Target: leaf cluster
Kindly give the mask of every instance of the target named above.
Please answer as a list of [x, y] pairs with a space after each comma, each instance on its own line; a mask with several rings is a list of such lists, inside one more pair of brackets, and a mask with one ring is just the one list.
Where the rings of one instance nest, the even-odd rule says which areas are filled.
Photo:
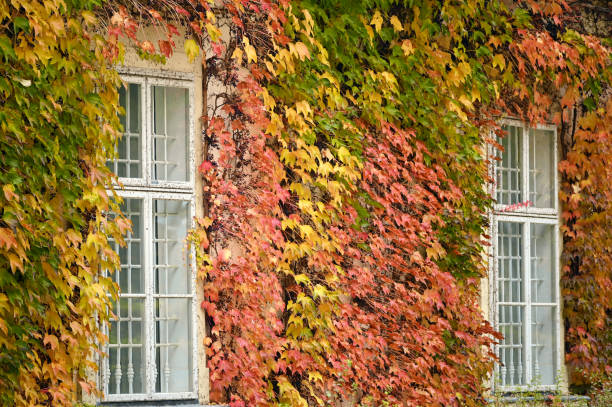
[[104, 214], [112, 209], [106, 189], [110, 187], [110, 173], [104, 166], [118, 134], [117, 101], [118, 75], [108, 68], [103, 54], [104, 42], [102, 38], [89, 36], [88, 31], [95, 22], [91, 9], [97, 5], [97, 1], [26, 1], [14, 0], [0, 2], [0, 231], [0, 406], [70, 405], [78, 394], [94, 390], [91, 373], [96, 369], [96, 346], [104, 342], [101, 322], [109, 317], [108, 306], [116, 285], [100, 271], [115, 268], [117, 257], [109, 245], [109, 238], [118, 238], [122, 222], [108, 223]]
[[[589, 113], [577, 121], [578, 128], [564, 154], [567, 177], [561, 199], [568, 205], [565, 262], [578, 261], [578, 272], [565, 272], [570, 359], [600, 369], [608, 363], [604, 342], [609, 315], [609, 271], [606, 247], [608, 187], [607, 150], [598, 147], [607, 140], [609, 118], [601, 107], [609, 74], [609, 50], [603, 41], [572, 29], [564, 16], [570, 10], [565, 2], [439, 1], [426, 0], [296, 1], [203, 1], [163, 2], [149, 14], [153, 22], [175, 10], [190, 30], [191, 37], [185, 44], [186, 55], [203, 63], [205, 100], [213, 101], [202, 110], [204, 155], [200, 171], [204, 181], [205, 213], [193, 234], [209, 327], [205, 344], [211, 376], [211, 399], [235, 405], [328, 405], [349, 400], [360, 405], [480, 405], [493, 358], [490, 350], [496, 336], [479, 311], [481, 279], [486, 276], [487, 212], [490, 208], [488, 146], [499, 115], [519, 116], [532, 123], [554, 121], [564, 129], [569, 110], [580, 102]], [[111, 35], [135, 38], [137, 28], [125, 6]], [[595, 299], [594, 313], [584, 317], [582, 295]], [[596, 261], [582, 261], [589, 248], [596, 248]], [[149, 44], [138, 42], [143, 52], [156, 51]], [[159, 44], [160, 54], [169, 55], [167, 47]], [[576, 347], [581, 340], [591, 341], [587, 347]], [[571, 294], [573, 282], [582, 287]], [[598, 233], [585, 232], [594, 224]]]

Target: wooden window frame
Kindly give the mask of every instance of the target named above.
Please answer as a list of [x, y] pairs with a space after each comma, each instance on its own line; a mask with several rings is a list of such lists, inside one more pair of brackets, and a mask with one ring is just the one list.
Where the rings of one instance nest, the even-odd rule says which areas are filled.
[[[503, 385], [499, 377], [499, 363], [494, 370], [492, 384], [492, 391], [497, 392], [554, 391], [559, 390], [559, 380], [562, 369], [562, 338], [560, 280], [560, 264], [561, 242], [560, 231], [558, 170], [557, 172], [558, 154], [557, 129], [555, 125], [540, 125], [531, 127], [521, 121], [512, 119], [503, 119], [500, 124], [522, 128], [521, 172], [522, 182], [521, 190], [523, 199], [526, 203], [530, 196], [529, 169], [529, 147], [529, 129], [552, 131], [553, 141], [553, 154], [552, 177], [554, 184], [552, 202], [553, 208], [539, 208], [526, 204], [517, 206], [508, 212], [508, 205], [495, 203], [490, 216], [491, 245], [489, 255], [489, 294], [489, 318], [496, 330], [499, 326], [499, 306], [510, 303], [498, 303], [498, 222], [515, 222], [523, 225], [522, 238], [522, 255], [524, 301], [511, 304], [525, 306], [523, 325], [525, 331], [523, 348], [525, 353], [525, 385]], [[554, 306], [555, 347], [553, 350], [556, 369], [555, 385], [545, 385], [532, 383], [534, 374], [532, 367], [532, 320], [531, 312], [533, 308], [531, 290], [531, 224], [544, 224], [553, 226], [553, 235], [554, 289], [554, 301], [550, 303], [539, 303], [535, 306]], [[491, 170], [492, 178], [497, 181], [497, 166], [494, 159]], [[498, 156], [499, 151], [491, 148], [490, 157]], [[496, 189], [494, 184], [491, 193], [496, 199]], [[499, 344], [494, 349], [499, 357]]]
[[[102, 358], [100, 362], [99, 386], [104, 395], [103, 402], [136, 402], [162, 400], [192, 400], [198, 398], [198, 359], [196, 274], [195, 253], [191, 247], [186, 253], [191, 259], [189, 265], [191, 273], [189, 294], [155, 294], [152, 259], [154, 242], [153, 229], [153, 201], [157, 199], [164, 200], [174, 200], [188, 202], [190, 219], [186, 228], [193, 227], [193, 219], [196, 213], [195, 195], [195, 111], [195, 92], [194, 75], [185, 73], [139, 69], [118, 69], [124, 82], [141, 84], [141, 135], [141, 178], [119, 178], [119, 184], [115, 185], [118, 197], [142, 200], [143, 241], [143, 255], [142, 264], [144, 279], [145, 317], [145, 336], [143, 342], [145, 375], [144, 392], [136, 393], [108, 394], [109, 366], [108, 357]], [[155, 373], [155, 311], [154, 302], [157, 297], [191, 299], [190, 304], [189, 321], [190, 325], [191, 375], [190, 392], [156, 392]], [[152, 179], [153, 157], [152, 153], [153, 127], [153, 86], [175, 87], [187, 89], [188, 95], [188, 137], [186, 145], [188, 149], [187, 181], [162, 181]], [[108, 344], [105, 353], [108, 355]]]

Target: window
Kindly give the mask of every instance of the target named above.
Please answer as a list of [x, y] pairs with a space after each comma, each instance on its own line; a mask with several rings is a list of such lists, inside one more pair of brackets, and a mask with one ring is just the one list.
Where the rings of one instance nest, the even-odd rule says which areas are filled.
[[196, 398], [195, 319], [194, 271], [187, 248], [186, 239], [194, 211], [193, 151], [192, 141], [193, 127], [193, 87], [190, 81], [158, 79], [147, 77], [125, 77], [125, 86], [120, 89], [120, 104], [126, 110], [121, 120], [125, 133], [118, 144], [117, 159], [108, 163], [123, 185], [119, 192], [123, 199], [122, 210], [132, 223], [132, 231], [126, 237], [127, 247], [114, 246], [120, 255], [121, 269], [112, 276], [120, 288], [119, 300], [114, 304], [115, 319], [111, 320], [108, 336], [107, 357], [102, 361], [101, 382], [106, 401]]
[[503, 127], [507, 134], [498, 140], [504, 151], [498, 153], [494, 171], [496, 204], [492, 216], [492, 249], [494, 258], [491, 263], [493, 320], [497, 328], [505, 337], [496, 349], [500, 360], [495, 372], [495, 385], [498, 390], [509, 391], [529, 388], [545, 390], [555, 388], [560, 366], [560, 342], [558, 202], [556, 167], [556, 132], [554, 127], [529, 128], [518, 122], [508, 121]]

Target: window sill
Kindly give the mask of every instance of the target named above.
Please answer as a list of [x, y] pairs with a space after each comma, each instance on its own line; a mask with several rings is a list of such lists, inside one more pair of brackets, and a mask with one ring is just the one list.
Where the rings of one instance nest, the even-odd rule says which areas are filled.
[[227, 407], [226, 405], [206, 404], [201, 404], [196, 400], [157, 400], [153, 401], [126, 401], [104, 402], [98, 404], [99, 407]]
[[559, 400], [562, 402], [579, 402], [583, 401], [586, 402], [590, 401], [590, 397], [586, 396], [576, 395], [571, 395], [557, 396], [550, 394], [543, 393], [538, 396], [507, 396], [496, 398], [486, 398], [486, 400], [489, 405], [494, 405], [498, 403], [502, 405], [507, 404], [512, 404], [528, 402], [545, 403], [550, 402], [553, 400]]

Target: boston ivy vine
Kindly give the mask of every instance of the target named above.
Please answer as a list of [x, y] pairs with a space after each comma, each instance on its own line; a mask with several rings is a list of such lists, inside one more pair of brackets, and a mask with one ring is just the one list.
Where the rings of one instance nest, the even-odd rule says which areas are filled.
[[114, 268], [117, 258], [107, 242], [110, 237], [120, 238], [120, 232], [129, 226], [118, 217], [116, 222], [108, 223], [103, 213], [111, 209], [106, 189], [110, 186], [110, 175], [105, 165], [120, 126], [116, 115], [118, 75], [108, 67], [104, 52], [104, 38], [87, 34], [97, 23], [91, 8], [98, 4], [94, 1], [13, 1], [0, 2], [0, 197], [0, 406], [72, 405], [82, 391], [90, 391], [94, 385], [91, 374], [95, 369], [95, 341], [104, 342], [98, 321], [108, 318], [109, 295], [115, 291], [112, 282], [100, 274], [101, 270]]
[[[38, 2], [26, 1], [1, 8], [3, 73], [2, 152], [7, 156], [0, 179], [4, 192], [0, 262], [12, 273], [2, 273], [0, 297], [0, 344], [15, 354], [0, 381], [6, 401], [19, 382], [25, 394], [16, 393], [20, 402], [42, 396], [59, 405], [74, 394], [73, 372], [83, 379], [89, 353], [84, 336], [100, 337], [91, 317], [96, 311], [103, 318], [109, 281], [96, 278], [99, 268], [111, 267], [106, 236], [122, 226], [106, 224], [108, 172], [102, 167], [116, 130], [116, 78], [104, 63], [122, 55], [122, 41], [135, 45], [142, 56], [162, 62], [172, 54], [179, 25], [188, 29], [185, 53], [202, 61], [205, 99], [216, 101], [202, 110], [203, 156], [199, 172], [204, 180], [205, 213], [190, 238], [198, 250], [199, 275], [209, 327], [204, 343], [209, 361], [212, 401], [234, 405], [328, 405], [347, 399], [363, 405], [481, 405], [493, 359], [490, 348], [498, 337], [479, 311], [481, 280], [486, 277], [487, 213], [491, 206], [488, 151], [499, 116], [513, 115], [534, 123], [552, 121], [560, 127], [563, 149], [561, 170], [564, 229], [563, 278], [568, 362], [576, 383], [610, 371], [610, 256], [607, 252], [610, 206], [609, 134], [610, 42], [576, 26], [579, 16], [563, 1], [503, 1], [363, 0], [359, 1], [131, 0], [107, 2], [97, 9], [109, 30], [106, 41], [84, 34], [81, 23], [94, 21], [86, 10], [94, 3], [59, 2], [43, 9]], [[159, 25], [168, 34], [156, 44], [137, 35], [142, 25]], [[77, 347], [66, 347], [73, 336]]]
[[[588, 110], [603, 105], [601, 87], [609, 82], [609, 43], [572, 28], [577, 17], [565, 2], [442, 2], [425, 1], [275, 2], [224, 1], [213, 6], [206, 2], [158, 3], [150, 21], [164, 25], [163, 15], [177, 13], [192, 30], [194, 41], [187, 43], [186, 52], [195, 58], [201, 45], [206, 88], [221, 83], [222, 114], [208, 106], [203, 112], [206, 152], [200, 170], [206, 181], [207, 212], [194, 236], [201, 246], [200, 261], [211, 331], [207, 342], [213, 399], [240, 405], [314, 405], [349, 399], [367, 405], [403, 403], [410, 405], [478, 405], [492, 361], [485, 351], [495, 336], [478, 311], [480, 280], [485, 276], [486, 214], [492, 201], [483, 188], [488, 182], [486, 147], [501, 115], [519, 116], [532, 123], [552, 121], [567, 128], [568, 110], [583, 102]], [[567, 223], [565, 258], [577, 263], [594, 293], [596, 313], [580, 321], [583, 290], [566, 290], [569, 365], [601, 372], [608, 364], [604, 342], [610, 306], [605, 299], [609, 290], [609, 267], [592, 266], [567, 253], [590, 246], [573, 239], [573, 223]], [[579, 139], [592, 140], [592, 132], [571, 134], [562, 166], [592, 156]], [[603, 126], [606, 117], [589, 115], [575, 118], [579, 126], [587, 116], [593, 126]], [[584, 175], [572, 175], [563, 188], [575, 188]], [[229, 27], [228, 35], [221, 35], [216, 15]], [[566, 274], [564, 286], [582, 283]], [[118, 11], [129, 17], [131, 2]], [[603, 171], [604, 156], [592, 163]], [[159, 53], [169, 55], [168, 47], [160, 42]], [[597, 188], [608, 191], [604, 177]], [[583, 199], [574, 194], [570, 206]], [[590, 337], [588, 347], [577, 344]], [[154, 47], [139, 45], [150, 53]]]

